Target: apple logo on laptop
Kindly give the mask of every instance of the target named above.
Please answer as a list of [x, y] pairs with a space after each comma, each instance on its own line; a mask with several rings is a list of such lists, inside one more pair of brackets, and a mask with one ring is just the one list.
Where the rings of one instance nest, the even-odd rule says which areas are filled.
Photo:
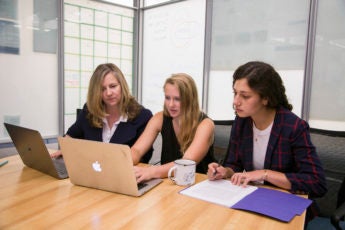
[[100, 163], [97, 161], [93, 163], [92, 164], [93, 169], [97, 172], [101, 172], [102, 170]]

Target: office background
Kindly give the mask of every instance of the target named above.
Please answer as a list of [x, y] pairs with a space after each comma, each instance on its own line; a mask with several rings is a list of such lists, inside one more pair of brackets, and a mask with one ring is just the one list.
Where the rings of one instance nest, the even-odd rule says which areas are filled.
[[[46, 140], [54, 140], [58, 135], [62, 135], [75, 119], [76, 108], [81, 108], [85, 102], [89, 78], [97, 65], [104, 62], [113, 62], [122, 69], [133, 93], [144, 106], [156, 112], [162, 109], [163, 99], [162, 85], [165, 79], [175, 72], [185, 72], [193, 76], [197, 84], [201, 103], [204, 110], [215, 120], [231, 120], [235, 117], [232, 108], [232, 73], [239, 65], [252, 60], [261, 60], [271, 63], [281, 75], [284, 81], [289, 99], [294, 106], [294, 112], [308, 121], [312, 128], [345, 132], [344, 79], [345, 43], [345, 2], [340, 0], [264, 0], [259, 3], [254, 0], [242, 1], [238, 0], [134, 1], [114, 1], [110, 2], [85, 0], [0, 0], [0, 97], [0, 119], [4, 122], [8, 122], [39, 130]], [[2, 125], [0, 131], [0, 144], [11, 142]]]
[[[337, 192], [344, 177], [345, 108], [344, 103], [345, 69], [343, 65], [345, 61], [345, 2], [341, 0], [205, 0], [155, 0], [145, 1], [115, 0], [111, 2], [91, 0], [0, 0], [0, 121], [17, 124], [40, 131], [48, 146], [56, 146], [56, 137], [63, 134], [76, 118], [76, 109], [82, 107], [85, 102], [89, 79], [95, 67], [102, 62], [113, 62], [123, 70], [132, 92], [143, 105], [155, 112], [163, 108], [163, 81], [174, 72], [185, 72], [191, 75], [196, 81], [203, 110], [212, 118], [218, 121], [231, 121], [234, 117], [232, 106], [232, 73], [239, 65], [252, 60], [261, 60], [271, 63], [282, 76], [290, 102], [294, 105], [293, 112], [307, 120], [312, 128], [323, 133], [312, 132], [312, 138], [325, 169], [329, 191], [326, 196], [318, 200], [324, 216], [330, 215], [335, 209]], [[227, 146], [231, 127], [217, 122], [215, 137], [215, 154], [224, 154]], [[11, 141], [2, 124], [0, 130], [0, 157], [14, 153]], [[154, 149], [160, 153], [158, 144]]]

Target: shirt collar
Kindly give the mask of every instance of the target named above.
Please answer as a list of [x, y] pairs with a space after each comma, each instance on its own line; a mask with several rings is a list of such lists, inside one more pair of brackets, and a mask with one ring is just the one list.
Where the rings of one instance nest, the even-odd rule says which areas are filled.
[[[127, 116], [123, 116], [121, 115], [118, 121], [115, 122], [116, 126], [117, 125], [121, 122], [127, 122], [128, 118]], [[106, 117], [102, 118], [103, 123], [106, 124], [108, 123], [106, 118], [104, 118]]]

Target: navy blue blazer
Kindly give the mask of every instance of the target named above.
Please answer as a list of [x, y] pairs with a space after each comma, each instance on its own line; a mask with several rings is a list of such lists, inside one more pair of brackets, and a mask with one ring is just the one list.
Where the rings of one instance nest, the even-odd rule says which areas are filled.
[[[113, 135], [110, 140], [110, 143], [123, 144], [127, 145], [131, 147], [136, 141], [144, 130], [148, 122], [152, 116], [152, 112], [144, 107], [136, 118], [130, 121], [124, 122], [120, 122]], [[88, 112], [86, 104], [83, 108], [78, 116], [76, 121], [68, 130], [66, 134], [74, 138], [84, 139], [98, 141], [102, 142], [102, 134], [103, 128], [92, 127], [87, 117]], [[152, 148], [142, 157], [141, 162], [148, 163], [152, 156], [153, 148]]]
[[[301, 191], [306, 192], [312, 197], [322, 197], [327, 191], [326, 181], [322, 165], [317, 155], [315, 146], [312, 144], [309, 131], [309, 126], [307, 122], [301, 119], [290, 111], [284, 108], [279, 108], [276, 114], [270, 136], [269, 140], [264, 164], [264, 168], [278, 171], [284, 173], [291, 183], [291, 192], [296, 193]], [[242, 118], [236, 117], [232, 127], [227, 158], [224, 165], [230, 167], [236, 172], [242, 172], [243, 170], [250, 171], [254, 170], [253, 163], [253, 122], [250, 117]]]
[[[295, 193], [308, 193], [310, 199], [323, 196], [327, 191], [326, 181], [324, 171], [321, 163], [317, 155], [315, 146], [312, 144], [309, 131], [309, 126], [307, 122], [301, 119], [290, 111], [282, 107], [277, 110], [269, 140], [264, 164], [264, 168], [284, 173], [290, 182], [292, 187], [290, 192]], [[230, 143], [228, 149], [228, 154], [225, 162], [225, 166], [230, 167], [236, 172], [242, 172], [243, 170], [250, 171], [254, 170], [253, 163], [253, 122], [250, 117], [242, 118], [236, 117], [232, 127], [230, 138]], [[308, 209], [306, 217], [306, 222], [312, 219], [319, 211], [316, 203], [314, 202]]]

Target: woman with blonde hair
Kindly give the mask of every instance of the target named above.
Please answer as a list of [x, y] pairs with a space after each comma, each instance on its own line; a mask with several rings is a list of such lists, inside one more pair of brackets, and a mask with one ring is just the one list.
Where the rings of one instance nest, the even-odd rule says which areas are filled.
[[[95, 70], [90, 80], [88, 90], [87, 101], [77, 118], [76, 122], [68, 129], [66, 136], [83, 139], [121, 144], [132, 146], [139, 137], [145, 128], [149, 120], [152, 116], [152, 112], [140, 105], [130, 93], [128, 85], [122, 72], [117, 66], [111, 63], [105, 63], [98, 66]], [[149, 146], [142, 157], [141, 162], [148, 163], [152, 155], [152, 146]], [[61, 155], [61, 150], [51, 155], [56, 158]]]
[[200, 110], [198, 99], [197, 89], [193, 78], [183, 73], [173, 74], [173, 75], [165, 81], [164, 88], [165, 99], [164, 100], [164, 110], [155, 114], [150, 120], [143, 133], [135, 144], [131, 147], [134, 165], [138, 163], [143, 155], [152, 145], [159, 133], [161, 133], [162, 139], [161, 164], [150, 167], [141, 167], [135, 166], [135, 171], [138, 183], [152, 178], [162, 178], [167, 177], [168, 171], [173, 165], [174, 160], [182, 158], [192, 160], [197, 163], [196, 171], [200, 173], [207, 173], [208, 164], [214, 160], [213, 156], [214, 124], [212, 120]]

